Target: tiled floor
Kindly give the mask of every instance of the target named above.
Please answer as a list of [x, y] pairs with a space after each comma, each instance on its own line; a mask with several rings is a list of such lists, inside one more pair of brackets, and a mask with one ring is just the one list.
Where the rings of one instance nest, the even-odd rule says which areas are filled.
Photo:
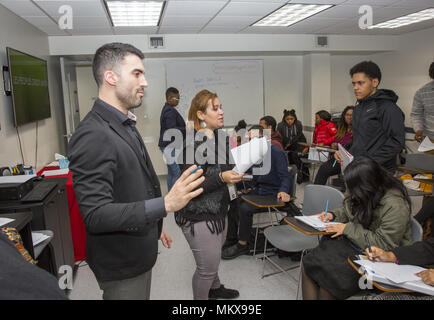
[[[151, 299], [162, 300], [192, 299], [192, 293], [191, 282], [195, 267], [193, 256], [181, 231], [174, 221], [174, 216], [170, 215], [165, 219], [164, 229], [173, 239], [172, 249], [166, 249], [159, 243], [160, 250], [157, 262], [153, 269], [151, 293]], [[240, 291], [240, 300], [272, 300], [295, 299], [297, 288], [299, 268], [289, 271], [289, 275], [282, 273], [261, 279], [263, 264], [262, 260], [249, 256], [242, 256], [236, 259], [227, 261], [222, 260], [220, 265], [219, 276], [223, 284], [227, 287], [236, 289]], [[101, 299], [102, 294], [92, 272], [84, 261], [76, 273], [74, 287], [69, 296], [70, 299]], [[297, 204], [303, 199], [305, 183], [297, 186]], [[279, 259], [275, 257], [281, 265], [285, 267], [295, 264], [288, 257]], [[421, 203], [419, 199], [414, 198], [413, 214], [420, 209]], [[163, 194], [167, 192], [165, 177], [160, 177]], [[265, 273], [276, 271], [268, 262], [265, 266]]]

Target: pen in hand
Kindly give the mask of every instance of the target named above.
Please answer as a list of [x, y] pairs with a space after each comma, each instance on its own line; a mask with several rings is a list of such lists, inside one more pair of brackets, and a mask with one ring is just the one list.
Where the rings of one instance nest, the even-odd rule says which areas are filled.
[[192, 171], [190, 175], [195, 173], [195, 172], [201, 168], [200, 164], [197, 168]]
[[365, 240], [368, 246], [369, 253], [372, 255], [372, 251], [371, 246], [369, 240], [366, 233], [365, 235], [364, 233]]

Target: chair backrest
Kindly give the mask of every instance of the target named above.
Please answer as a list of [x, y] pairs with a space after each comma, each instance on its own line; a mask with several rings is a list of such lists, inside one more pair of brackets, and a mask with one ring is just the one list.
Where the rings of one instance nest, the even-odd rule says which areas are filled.
[[423, 235], [423, 231], [422, 227], [417, 220], [413, 217], [411, 219], [411, 235], [412, 243], [419, 242], [417, 241], [422, 241]]
[[291, 193], [290, 195], [294, 197], [296, 196], [297, 177], [297, 169], [296, 165], [289, 165], [288, 168], [288, 170], [290, 174], [292, 181]]
[[311, 184], [306, 186], [304, 190], [304, 196], [302, 212], [303, 215], [311, 215], [320, 213], [324, 211], [326, 207], [327, 200], [329, 200], [328, 210], [336, 209], [342, 206], [343, 201], [345, 197], [343, 193], [336, 189], [328, 186], [320, 185], [315, 185]]
[[406, 154], [405, 157], [405, 166], [411, 168], [423, 170], [433, 170], [434, 168], [434, 155], [426, 154]]

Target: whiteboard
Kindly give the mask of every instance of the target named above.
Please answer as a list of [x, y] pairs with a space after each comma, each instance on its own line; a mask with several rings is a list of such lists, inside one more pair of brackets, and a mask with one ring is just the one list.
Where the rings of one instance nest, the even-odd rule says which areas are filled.
[[245, 60], [173, 60], [165, 63], [167, 88], [174, 87], [178, 89], [180, 93], [180, 101], [177, 109], [187, 122], [188, 112], [193, 97], [202, 89], [206, 89], [217, 94], [222, 104], [224, 115], [224, 126], [235, 126], [239, 120], [243, 119], [249, 124], [255, 124], [259, 123], [260, 118], [264, 116], [264, 107], [263, 60], [257, 60], [247, 59]]

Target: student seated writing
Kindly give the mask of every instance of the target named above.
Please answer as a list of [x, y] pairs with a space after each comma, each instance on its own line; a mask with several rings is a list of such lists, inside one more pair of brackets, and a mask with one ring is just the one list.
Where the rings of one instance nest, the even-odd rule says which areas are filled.
[[[234, 210], [229, 214], [228, 221], [228, 228], [227, 241], [224, 246], [222, 254], [222, 259], [233, 259], [241, 255], [249, 253], [249, 247], [248, 242], [250, 237], [253, 220], [253, 214], [264, 211], [264, 208], [260, 208], [246, 202], [241, 199], [237, 199], [238, 203], [238, 210]], [[273, 195], [284, 202], [290, 202], [290, 189], [292, 184], [285, 153], [281, 150], [273, 145], [269, 145], [271, 154], [271, 168], [269, 173], [265, 175], [253, 175], [252, 187], [255, 189], [250, 192], [261, 195]], [[249, 138], [252, 139], [255, 137], [261, 138], [263, 135], [263, 128], [258, 125], [253, 125], [249, 131]]]
[[[365, 253], [369, 258], [369, 259], [374, 261], [396, 263], [402, 265], [414, 265], [428, 268], [428, 269], [417, 274], [426, 285], [434, 286], [434, 236], [424, 241], [420, 241], [408, 246], [404, 246], [387, 251], [381, 249], [377, 247], [371, 247], [372, 253], [366, 248]], [[434, 299], [434, 296], [427, 297], [416, 294], [382, 294], [373, 299], [379, 300], [388, 299]]]
[[344, 179], [347, 189], [348, 195], [344, 201], [342, 207], [326, 213], [321, 213], [320, 218], [325, 222], [332, 221], [341, 223], [327, 226], [326, 231], [334, 235], [323, 237], [319, 245], [303, 258], [302, 277], [303, 299], [309, 300], [346, 299], [361, 290], [358, 283], [360, 276], [347, 262], [347, 258], [360, 253], [369, 246], [365, 239], [366, 236], [370, 244], [385, 250], [391, 250], [411, 243], [411, 231], [410, 227], [411, 217], [411, 203], [406, 190], [402, 182], [395, 178], [372, 159], [368, 157], [361, 156], [354, 159], [344, 170]]

